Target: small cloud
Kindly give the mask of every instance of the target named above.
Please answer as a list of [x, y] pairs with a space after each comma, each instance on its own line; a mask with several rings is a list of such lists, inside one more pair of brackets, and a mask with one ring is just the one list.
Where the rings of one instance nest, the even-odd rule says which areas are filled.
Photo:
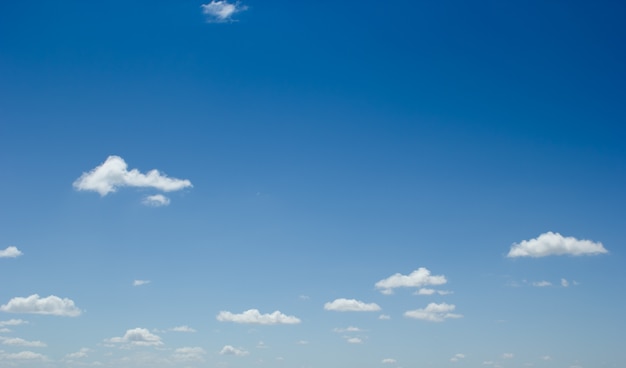
[[451, 362], [458, 362], [460, 360], [465, 358], [465, 355], [460, 353], [457, 353], [451, 358], [450, 359]]
[[134, 280], [133, 282], [133, 286], [140, 286], [145, 285], [151, 283], [151, 281], [149, 280]]
[[511, 258], [520, 257], [543, 257], [553, 255], [573, 255], [575, 256], [604, 254], [608, 252], [600, 242], [595, 242], [588, 240], [579, 240], [573, 237], [563, 237], [560, 233], [547, 232], [534, 239], [525, 240], [520, 243], [513, 243], [507, 257]]
[[21, 338], [8, 338], [0, 337], [0, 341], [2, 341], [2, 344], [7, 345], [13, 346], [34, 347], [45, 347], [48, 346], [44, 343], [40, 341], [28, 341]]
[[2, 356], [6, 359], [13, 360], [23, 360], [21, 361], [28, 360], [32, 361], [35, 360], [45, 361], [49, 359], [44, 355], [37, 353], [36, 353], [29, 351], [24, 351], [16, 353], [8, 354]]
[[300, 319], [294, 316], [289, 316], [284, 314], [279, 311], [276, 311], [270, 314], [262, 314], [256, 309], [251, 309], [239, 314], [234, 314], [228, 311], [221, 311], [216, 317], [219, 322], [229, 322], [249, 324], [273, 325], [278, 324], [300, 324]]
[[540, 358], [545, 361], [548, 361], [552, 359], [551, 356], [547, 355], [543, 356]]
[[448, 295], [453, 293], [450, 291], [441, 290], [437, 290], [429, 288], [421, 288], [416, 292], [413, 294], [418, 295], [432, 295], [436, 294], [441, 295]]
[[378, 311], [382, 309], [375, 303], [365, 303], [359, 300], [351, 299], [340, 298], [330, 302], [325, 303], [324, 308], [325, 310], [334, 311], [340, 311], [342, 312], [349, 311], [363, 312]]
[[455, 310], [455, 305], [448, 304], [444, 303], [439, 304], [435, 303], [429, 303], [426, 308], [413, 310], [405, 312], [404, 315], [405, 317], [424, 320], [434, 322], [442, 322], [446, 319], [455, 318], [462, 318], [463, 316], [459, 314], [449, 313]]
[[241, 5], [238, 1], [231, 3], [225, 0], [213, 0], [209, 3], [201, 5], [202, 11], [207, 17], [207, 21], [211, 23], [225, 23], [235, 21], [231, 18], [235, 14], [247, 10], [247, 6]]
[[350, 338], [346, 338], [346, 341], [351, 344], [359, 344], [363, 343], [363, 340], [361, 338], [355, 337], [348, 337]]
[[263, 341], [259, 341], [256, 347], [256, 348], [261, 349], [267, 349], [268, 347]]
[[178, 361], [194, 361], [201, 362], [205, 360], [203, 356], [207, 353], [203, 348], [199, 347], [185, 347], [181, 348], [178, 348], [174, 350], [173, 358]]
[[14, 246], [10, 246], [3, 250], [0, 250], [0, 258], [15, 258], [24, 254], [16, 247]]
[[112, 343], [120, 343], [129, 344], [133, 346], [158, 346], [163, 345], [160, 337], [154, 334], [150, 333], [148, 329], [142, 328], [136, 328], [127, 330], [123, 337], [114, 337], [105, 341]]
[[570, 283], [569, 285], [568, 279], [567, 281], [565, 278], [562, 278], [561, 281], [561, 286], [564, 287], [569, 287]]
[[512, 353], [504, 353], [502, 356], [503, 359], [512, 359], [514, 356], [514, 354]]
[[393, 288], [408, 287], [419, 287], [433, 285], [441, 285], [447, 282], [445, 276], [441, 275], [435, 276], [431, 276], [431, 272], [427, 268], [421, 267], [408, 275], [404, 275], [397, 273], [385, 279], [378, 281], [375, 285], [376, 289], [380, 289], [381, 293], [388, 295], [393, 293]]
[[547, 287], [552, 285], [552, 283], [547, 281], [541, 281], [537, 282], [533, 282], [532, 285], [536, 287]]
[[304, 340], [300, 340], [295, 343], [298, 345], [308, 345], [309, 343], [308, 341]]
[[179, 332], [191, 333], [195, 333], [196, 331], [196, 330], [186, 325], [182, 325], [184, 326], [178, 326], [170, 329], [170, 331]]
[[386, 358], [381, 361], [382, 364], [395, 364], [397, 363], [396, 359], [390, 358]]
[[76, 307], [74, 301], [67, 298], [62, 299], [53, 295], [43, 298], [36, 294], [34, 294], [28, 297], [16, 297], [10, 300], [7, 304], [0, 306], [0, 311], [11, 313], [37, 314], [74, 317], [81, 315], [81, 310]]
[[301, 300], [310, 300], [310, 297], [306, 295], [300, 295], [299, 298]]
[[84, 358], [88, 357], [88, 353], [92, 350], [91, 349], [85, 348], [81, 348], [79, 351], [72, 353], [66, 355], [65, 358], [68, 359], [77, 359]]
[[152, 170], [144, 174], [135, 169], [128, 171], [128, 166], [124, 160], [118, 156], [109, 156], [106, 161], [89, 172], [83, 173], [73, 184], [75, 189], [81, 191], [95, 191], [104, 196], [115, 191], [121, 187], [131, 187], [152, 188], [166, 192], [176, 191], [193, 186], [189, 180], [170, 178], [156, 170]]
[[170, 203], [170, 199], [161, 194], [158, 194], [154, 195], [146, 196], [142, 202], [144, 205], [152, 207], [157, 207], [168, 206]]
[[24, 324], [28, 324], [28, 321], [27, 321], [20, 319], [9, 319], [11, 320], [4, 321], [0, 321], [0, 327], [7, 326], [15, 326]]
[[337, 328], [333, 329], [333, 332], [339, 333], [352, 332], [362, 332], [363, 330], [357, 327], [351, 326], [350, 326], [346, 328]]
[[384, 314], [380, 314], [382, 315], [379, 315], [378, 319], [383, 320], [390, 320], [391, 318], [391, 316]]
[[223, 355], [245, 356], [249, 354], [249, 352], [241, 348], [236, 348], [230, 345], [225, 345], [218, 354]]

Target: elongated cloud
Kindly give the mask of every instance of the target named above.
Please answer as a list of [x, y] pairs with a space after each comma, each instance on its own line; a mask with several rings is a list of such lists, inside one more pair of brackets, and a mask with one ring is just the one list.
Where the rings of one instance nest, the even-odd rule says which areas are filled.
[[151, 283], [151, 281], [149, 280], [134, 280], [133, 282], [133, 286], [142, 286]]
[[123, 337], [114, 337], [108, 340], [108, 342], [113, 343], [125, 343], [136, 346], [159, 346], [163, 344], [160, 337], [152, 333], [148, 330], [144, 328], [136, 328], [127, 330]]
[[340, 298], [330, 302], [325, 303], [324, 308], [325, 310], [334, 311], [338, 311], [345, 312], [343, 311], [365, 312], [378, 311], [382, 309], [375, 303], [365, 303], [359, 300], [351, 299]]
[[48, 346], [44, 343], [40, 341], [31, 341], [25, 340], [21, 338], [10, 338], [0, 337], [0, 341], [5, 345], [17, 346], [30, 347], [45, 347]]
[[228, 311], [221, 311], [216, 317], [219, 322], [230, 322], [247, 324], [273, 325], [278, 324], [300, 324], [300, 319], [294, 316], [289, 316], [284, 314], [279, 311], [275, 311], [270, 314], [262, 314], [256, 309], [251, 309], [239, 314], [234, 314]]
[[195, 333], [196, 331], [196, 330], [186, 325], [181, 325], [183, 326], [178, 326], [171, 329], [169, 330], [172, 331], [176, 332]]
[[209, 3], [201, 5], [202, 11], [207, 17], [207, 21], [213, 23], [222, 23], [229, 22], [233, 21], [232, 16], [237, 13], [242, 11], [247, 10], [247, 6], [242, 5], [237, 1], [232, 3], [228, 1], [224, 0], [213, 0]]
[[435, 303], [429, 303], [426, 308], [413, 310], [405, 312], [404, 315], [405, 317], [424, 320], [434, 322], [442, 322], [446, 319], [455, 318], [460, 318], [463, 316], [459, 314], [450, 313], [456, 309], [455, 305], [448, 304], [444, 303], [439, 304]]
[[156, 195], [147, 196], [143, 199], [142, 204], [152, 207], [157, 207], [168, 206], [170, 203], [170, 199], [160, 194], [156, 194]]
[[236, 348], [230, 345], [225, 345], [218, 354], [223, 355], [245, 356], [249, 354], [249, 352], [241, 348]]
[[536, 258], [554, 255], [572, 255], [576, 256], [585, 255], [595, 255], [609, 253], [600, 242], [595, 242], [588, 240], [579, 240], [573, 237], [563, 237], [560, 233], [547, 232], [534, 239], [526, 240], [519, 243], [514, 243], [511, 247], [507, 257], [511, 258], [520, 257], [532, 257]]
[[43, 298], [36, 294], [34, 294], [28, 297], [16, 297], [10, 300], [7, 304], [0, 306], [0, 311], [11, 313], [37, 314], [74, 317], [81, 315], [81, 310], [75, 306], [75, 302], [67, 298], [62, 299], [53, 295]]
[[10, 246], [3, 250], [0, 250], [0, 258], [15, 258], [22, 255], [23, 254], [17, 247], [13, 246]]
[[397, 273], [385, 279], [378, 281], [375, 285], [376, 288], [381, 290], [382, 294], [392, 294], [394, 288], [407, 287], [420, 287], [432, 285], [441, 285], [447, 283], [447, 281], [444, 275], [432, 276], [430, 271], [427, 268], [421, 267], [408, 275], [404, 275]]
[[196, 361], [201, 362], [205, 360], [203, 356], [207, 353], [203, 348], [199, 347], [184, 347], [176, 349], [173, 355], [174, 359], [181, 361]]
[[28, 324], [28, 321], [27, 321], [20, 319], [9, 319], [11, 320], [1, 321], [0, 322], [0, 327], [7, 326], [15, 326], [24, 324]]
[[126, 162], [120, 156], [109, 156], [106, 161], [89, 172], [84, 173], [72, 184], [76, 190], [87, 191], [95, 191], [104, 196], [115, 191], [121, 187], [133, 187], [152, 188], [166, 192], [176, 191], [193, 186], [189, 180], [170, 178], [156, 170], [152, 170], [144, 174], [135, 169], [129, 171]]
[[22, 352], [8, 354], [1, 356], [0, 357], [4, 357], [5, 359], [14, 360], [19, 360], [23, 361], [30, 360], [28, 361], [38, 360], [45, 361], [49, 359], [46, 356], [39, 353], [37, 353], [29, 351], [20, 351]]

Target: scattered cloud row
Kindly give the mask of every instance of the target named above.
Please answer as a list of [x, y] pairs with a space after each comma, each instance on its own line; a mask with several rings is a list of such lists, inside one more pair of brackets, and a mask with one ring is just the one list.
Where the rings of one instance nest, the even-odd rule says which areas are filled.
[[289, 316], [284, 314], [279, 311], [275, 311], [270, 314], [261, 314], [258, 309], [251, 309], [239, 314], [235, 314], [228, 311], [221, 311], [216, 317], [219, 322], [231, 322], [245, 324], [276, 325], [274, 324], [298, 324], [302, 321], [294, 316]]

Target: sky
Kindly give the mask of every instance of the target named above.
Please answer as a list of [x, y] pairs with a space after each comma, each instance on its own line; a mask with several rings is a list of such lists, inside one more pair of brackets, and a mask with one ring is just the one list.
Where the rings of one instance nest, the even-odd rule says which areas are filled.
[[0, 367], [116, 367], [323, 368], [502, 367], [576, 368], [625, 367], [626, 254], [626, 88], [626, 5], [611, 1], [334, 1], [298, 2], [278, 0], [146, 1], [36, 1], [0, 1]]

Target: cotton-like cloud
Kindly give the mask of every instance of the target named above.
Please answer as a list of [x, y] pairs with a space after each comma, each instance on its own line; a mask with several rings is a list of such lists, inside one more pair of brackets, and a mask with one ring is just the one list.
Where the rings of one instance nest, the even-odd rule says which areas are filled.
[[182, 325], [184, 326], [178, 326], [171, 329], [169, 330], [176, 332], [195, 333], [196, 331], [196, 330], [186, 325]]
[[262, 314], [256, 309], [251, 309], [239, 314], [234, 314], [228, 311], [221, 311], [216, 317], [219, 322], [230, 322], [246, 324], [259, 324], [264, 325], [287, 324], [300, 324], [300, 319], [294, 316], [289, 316], [284, 314], [279, 311], [275, 311], [270, 314]]
[[207, 22], [218, 23], [222, 23], [229, 22], [233, 21], [232, 16], [237, 13], [247, 10], [247, 6], [241, 5], [238, 1], [231, 3], [225, 0], [213, 0], [209, 3], [201, 5], [202, 11], [207, 17]]
[[152, 207], [157, 207], [168, 206], [170, 203], [170, 199], [161, 194], [155, 194], [157, 195], [153, 195], [147, 196], [143, 199], [142, 204]]
[[456, 309], [455, 305], [444, 303], [439, 304], [435, 303], [429, 303], [426, 308], [413, 310], [405, 312], [404, 315], [406, 317], [434, 322], [442, 322], [446, 319], [455, 318], [460, 318], [463, 316], [459, 314], [450, 313]]
[[249, 352], [241, 348], [236, 348], [230, 345], [225, 345], [218, 354], [223, 355], [245, 356], [249, 354]]
[[193, 186], [189, 180], [170, 178], [156, 170], [152, 170], [144, 174], [135, 169], [128, 171], [128, 166], [124, 160], [118, 156], [109, 156], [106, 161], [89, 172], [84, 173], [72, 184], [76, 190], [95, 191], [104, 196], [115, 191], [121, 187], [133, 187], [152, 188], [166, 192], [176, 191]]
[[203, 356], [207, 353], [203, 348], [199, 347], [184, 347], [176, 349], [173, 355], [174, 359], [181, 361], [196, 361], [201, 362], [205, 360]]
[[136, 346], [157, 346], [164, 345], [160, 337], [152, 333], [148, 330], [144, 328], [136, 328], [127, 330], [123, 337], [114, 337], [106, 341], [113, 343], [124, 343]]
[[4, 321], [0, 321], [0, 327], [7, 326], [15, 326], [24, 324], [28, 324], [28, 321], [27, 321], [20, 319], [9, 319], [11, 320]]
[[81, 315], [81, 310], [76, 307], [74, 301], [67, 298], [62, 299], [53, 295], [43, 298], [36, 294], [34, 294], [28, 297], [16, 297], [10, 300], [7, 304], [0, 306], [0, 311], [11, 313], [22, 313], [63, 316], [75, 317]]
[[16, 247], [14, 246], [10, 246], [3, 250], [0, 250], [0, 258], [15, 258], [24, 254]]
[[441, 285], [447, 282], [445, 276], [441, 275], [435, 276], [431, 276], [431, 272], [427, 268], [421, 267], [408, 275], [404, 275], [397, 273], [385, 279], [378, 281], [375, 285], [376, 288], [381, 290], [382, 294], [392, 294], [394, 288], [407, 287], [420, 287], [432, 285]]
[[547, 232], [534, 239], [525, 240], [520, 243], [513, 243], [507, 257], [511, 258], [520, 257], [533, 257], [535, 258], [553, 255], [573, 255], [575, 256], [604, 254], [608, 252], [600, 242], [595, 242], [588, 240], [579, 240], [573, 237], [563, 237], [560, 233]]
[[145, 285], [151, 283], [151, 281], [149, 280], [134, 280], [133, 282], [133, 286], [140, 286]]
[[32, 347], [45, 347], [48, 346], [44, 343], [40, 341], [28, 341], [21, 338], [10, 338], [0, 337], [0, 341], [5, 345], [15, 346]]
[[382, 309], [375, 303], [365, 303], [361, 301], [354, 299], [350, 299], [340, 298], [330, 302], [325, 303], [324, 310], [346, 312], [344, 311], [365, 312], [378, 311]]
[[538, 287], [547, 287], [552, 285], [552, 283], [544, 280], [545, 281], [533, 282], [532, 284], [533, 286]]
[[386, 358], [382, 360], [381, 363], [386, 364], [395, 364], [397, 362], [396, 359], [390, 358]]

